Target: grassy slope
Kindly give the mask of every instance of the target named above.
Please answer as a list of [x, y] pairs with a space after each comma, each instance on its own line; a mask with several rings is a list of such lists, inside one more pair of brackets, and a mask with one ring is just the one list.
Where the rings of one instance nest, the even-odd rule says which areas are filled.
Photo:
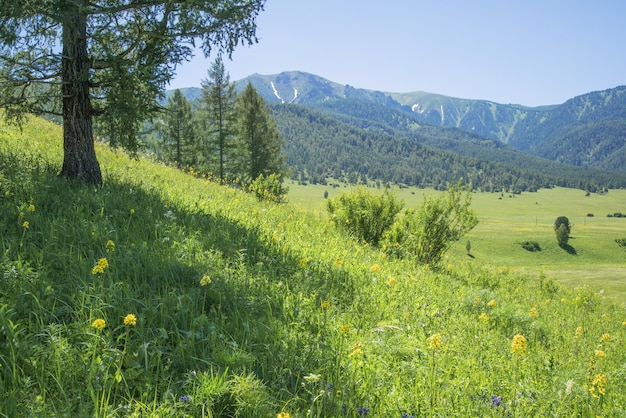
[[[572, 189], [557, 188], [549, 190], [543, 189], [536, 193], [524, 193], [520, 195], [501, 195], [497, 193], [475, 193], [471, 205], [479, 215], [480, 223], [466, 238], [451, 249], [451, 256], [458, 258], [466, 257], [465, 241], [470, 240], [474, 260], [483, 263], [520, 268], [537, 273], [541, 272], [573, 287], [586, 284], [598, 290], [602, 290], [619, 300], [626, 300], [626, 251], [615, 243], [615, 239], [626, 238], [626, 218], [610, 218], [606, 215], [626, 211], [626, 190], [613, 190], [603, 195], [593, 194], [587, 197], [583, 191]], [[289, 199], [296, 205], [319, 215], [324, 216], [324, 191], [328, 191], [331, 198], [347, 189], [343, 186], [338, 188], [318, 185], [299, 186], [296, 182], [289, 182]], [[554, 220], [561, 215], [567, 216], [573, 224], [570, 253], [558, 247], [553, 229]], [[438, 192], [414, 188], [394, 189], [397, 196], [404, 200], [407, 207], [416, 207], [427, 196]], [[535, 253], [523, 250], [520, 244], [525, 241], [537, 241], [543, 250]]]
[[[441, 271], [413, 266], [410, 260], [389, 260], [375, 250], [354, 243], [320, 215], [291, 206], [260, 203], [241, 191], [220, 186], [144, 160], [135, 161], [99, 145], [98, 154], [106, 177], [103, 189], [88, 190], [56, 177], [61, 162], [60, 132], [55, 126], [36, 119], [22, 133], [0, 126], [0, 268], [4, 282], [0, 290], [0, 387], [5, 395], [0, 401], [0, 412], [6, 416], [205, 416], [274, 416], [281, 411], [298, 416], [362, 416], [367, 407], [370, 416], [434, 415], [443, 416], [499, 416], [514, 411], [520, 416], [615, 416], [626, 413], [625, 309], [586, 289], [564, 290], [552, 281], [513, 273], [507, 268], [493, 268], [452, 255]], [[511, 352], [511, 338], [519, 332], [528, 338], [528, 352], [519, 358]], [[103, 257], [109, 263], [102, 274], [93, 274], [92, 268]], [[431, 349], [428, 337], [440, 333], [444, 345]], [[129, 312], [137, 315], [136, 327], [121, 322]], [[102, 332], [91, 327], [98, 317], [107, 322]], [[607, 389], [598, 399], [590, 390]], [[502, 397], [502, 405], [495, 405], [492, 396]], [[598, 378], [606, 375], [606, 387]]]

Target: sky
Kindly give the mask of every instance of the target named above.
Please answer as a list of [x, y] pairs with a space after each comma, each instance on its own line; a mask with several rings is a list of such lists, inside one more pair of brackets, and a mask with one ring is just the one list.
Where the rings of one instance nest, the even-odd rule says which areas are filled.
[[[384, 1], [326, 0], [267, 0], [257, 20], [257, 35], [259, 42], [251, 46], [239, 46], [224, 64], [232, 82], [255, 73], [266, 75], [295, 70], [311, 73], [337, 83], [386, 92], [405, 92], [422, 91], [455, 97], [532, 106], [559, 104], [578, 95], [626, 84], [626, 1], [620, 0], [388, 0]], [[216, 56], [205, 58], [200, 50], [194, 59], [180, 66], [169, 88], [199, 87]]]

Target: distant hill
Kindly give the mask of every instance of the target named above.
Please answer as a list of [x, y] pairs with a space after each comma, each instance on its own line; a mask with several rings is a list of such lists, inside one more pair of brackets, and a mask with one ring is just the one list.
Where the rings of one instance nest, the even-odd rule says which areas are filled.
[[[537, 107], [530, 107], [514, 104], [501, 104], [490, 101], [454, 98], [425, 92], [399, 93], [388, 93], [357, 88], [332, 82], [315, 75], [293, 71], [272, 75], [252, 75], [236, 83], [239, 89], [250, 81], [268, 102], [281, 103], [294, 103], [327, 111], [331, 110], [347, 117], [353, 116], [347, 105], [336, 105], [337, 101], [363, 101], [412, 114], [416, 117], [406, 128], [413, 130], [418, 126], [425, 125], [457, 128], [466, 132], [506, 144], [527, 153], [564, 163], [610, 170], [625, 170], [619, 162], [624, 154], [624, 139], [626, 135], [625, 125], [626, 117], [626, 86], [590, 93], [573, 98], [562, 104]], [[392, 125], [398, 120], [392, 119], [376, 120], [377, 125]], [[601, 147], [603, 152], [590, 153], [587, 147]], [[611, 133], [611, 139], [603, 137], [608, 129]], [[596, 139], [577, 143], [583, 137]], [[579, 150], [586, 155], [571, 152], [572, 149]], [[575, 130], [579, 135], [566, 135]], [[581, 136], [581, 128], [586, 134]], [[334, 109], [328, 109], [331, 103]]]
[[[582, 102], [598, 103], [598, 99], [577, 100], [566, 104], [531, 108], [518, 105], [501, 105], [494, 102], [454, 98], [421, 92], [399, 94], [360, 89], [332, 82], [312, 74], [294, 71], [273, 75], [252, 75], [235, 83], [239, 92], [250, 82], [270, 106], [278, 127], [286, 142], [288, 161], [294, 172], [293, 176], [304, 181], [323, 182], [326, 177], [343, 178], [352, 182], [373, 179], [441, 188], [461, 177], [486, 190], [501, 190], [522, 191], [557, 185], [596, 191], [603, 187], [617, 188], [626, 187], [626, 173], [622, 132], [626, 132], [626, 122], [619, 124], [620, 119], [597, 122], [598, 115], [620, 115], [619, 111], [610, 106], [595, 105], [595, 112], [581, 112]], [[192, 88], [182, 91], [191, 101], [199, 98], [202, 90]], [[577, 108], [580, 122], [574, 123], [572, 116]], [[601, 131], [605, 134], [594, 136], [588, 133]]]

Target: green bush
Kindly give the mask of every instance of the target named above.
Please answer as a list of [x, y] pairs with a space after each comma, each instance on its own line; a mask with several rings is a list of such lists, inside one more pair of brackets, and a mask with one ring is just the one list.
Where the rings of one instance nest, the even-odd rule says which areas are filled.
[[541, 251], [541, 248], [538, 242], [534, 241], [525, 241], [521, 243], [521, 247], [526, 250], [532, 252], [536, 252]]
[[439, 262], [449, 247], [477, 225], [478, 221], [476, 213], [470, 209], [471, 199], [470, 186], [466, 188], [459, 182], [438, 198], [430, 197], [416, 210], [407, 210], [404, 216], [395, 223], [385, 238], [386, 250], [392, 254], [399, 256], [414, 255], [419, 264], [435, 264]]
[[259, 200], [263, 200], [281, 203], [286, 202], [286, 195], [289, 189], [283, 187], [282, 176], [275, 174], [268, 175], [267, 177], [261, 174], [248, 187], [249, 191], [255, 194]]
[[362, 240], [377, 247], [383, 235], [391, 226], [394, 222], [397, 214], [402, 210], [404, 203], [396, 199], [394, 195], [386, 189], [382, 195], [369, 192], [362, 186], [353, 191], [347, 192], [327, 201], [327, 209], [333, 220], [339, 225], [347, 230], [357, 239]]

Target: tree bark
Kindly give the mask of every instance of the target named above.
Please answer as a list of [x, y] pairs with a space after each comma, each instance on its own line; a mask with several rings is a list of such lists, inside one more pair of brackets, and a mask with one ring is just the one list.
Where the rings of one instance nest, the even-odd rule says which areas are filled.
[[60, 175], [70, 178], [77, 179], [91, 185], [100, 186], [102, 182], [102, 174], [95, 153], [92, 120], [92, 108], [89, 93], [89, 63], [87, 49], [87, 26], [86, 15], [81, 11], [83, 0], [72, 0], [64, 17], [62, 39], [63, 45], [62, 68], [64, 160]]

